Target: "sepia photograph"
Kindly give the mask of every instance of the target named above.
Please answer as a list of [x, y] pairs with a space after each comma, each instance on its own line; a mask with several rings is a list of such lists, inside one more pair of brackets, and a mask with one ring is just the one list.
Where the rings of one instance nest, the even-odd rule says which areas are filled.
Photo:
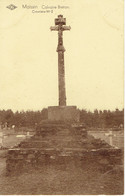
[[1, 0], [0, 3], [0, 99], [0, 195], [124, 195], [124, 0], [45, 0]]

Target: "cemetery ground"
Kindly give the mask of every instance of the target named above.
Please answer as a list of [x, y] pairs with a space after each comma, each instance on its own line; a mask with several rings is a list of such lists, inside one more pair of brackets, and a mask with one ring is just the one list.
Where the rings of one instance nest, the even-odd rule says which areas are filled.
[[[112, 167], [108, 165], [105, 160], [102, 165], [95, 161], [93, 162], [87, 160], [81, 165], [78, 163], [73, 161], [59, 165], [60, 164], [49, 164], [45, 165], [37, 170], [29, 167], [29, 170], [22, 173], [13, 174], [9, 176], [6, 175], [6, 159], [7, 149], [1, 149], [0, 152], [0, 195], [44, 195], [42, 194], [51, 195], [81, 195], [79, 194], [86, 195], [99, 195], [103, 194], [108, 195], [118, 195], [123, 194], [123, 165], [116, 165]], [[16, 137], [15, 133], [7, 136], [6, 139], [6, 143], [7, 147], [11, 147], [23, 140], [25, 138]]]

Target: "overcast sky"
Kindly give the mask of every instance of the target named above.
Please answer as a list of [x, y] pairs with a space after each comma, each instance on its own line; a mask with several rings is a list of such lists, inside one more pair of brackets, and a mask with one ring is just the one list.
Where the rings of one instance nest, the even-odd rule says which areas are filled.
[[[106, 109], [114, 110], [116, 108], [123, 109], [123, 0], [57, 0], [48, 0], [44, 1], [40, 0], [20, 1], [16, 0], [1, 0], [0, 5], [0, 89], [0, 109], [25, 110], [40, 110], [45, 107], [58, 105], [58, 62], [56, 49], [57, 47], [58, 35], [56, 31], [50, 31], [50, 26], [54, 26], [54, 20], [59, 14], [63, 14], [67, 21], [67, 25], [71, 25], [71, 30], [64, 32], [65, 61], [66, 89], [67, 105], [75, 105], [79, 108], [83, 108], [92, 111], [97, 108], [101, 110]], [[66, 9], [54, 9], [52, 13], [32, 13], [32, 9], [21, 8], [24, 4], [38, 6], [38, 10], [47, 10], [41, 8], [42, 5], [55, 6], [70, 6]], [[12, 11], [5, 7], [12, 3], [18, 7]]]

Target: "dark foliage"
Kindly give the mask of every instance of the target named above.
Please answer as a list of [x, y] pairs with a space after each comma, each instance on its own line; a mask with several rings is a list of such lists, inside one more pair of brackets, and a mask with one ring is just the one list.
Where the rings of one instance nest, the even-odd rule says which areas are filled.
[[124, 110], [125, 109], [121, 110], [116, 109], [115, 111], [106, 110], [100, 111], [102, 110], [98, 111], [97, 109], [95, 110], [93, 111], [95, 112], [89, 112], [91, 111], [87, 112], [86, 110], [81, 110], [80, 113], [80, 121], [85, 123], [87, 125], [85, 126], [92, 127], [106, 128], [119, 127], [124, 125]]
[[[88, 127], [98, 127], [102, 128], [111, 127], [118, 127], [124, 124], [124, 108], [123, 110], [119, 110], [117, 109], [114, 111], [107, 110], [99, 111], [97, 109], [93, 112], [83, 109], [78, 111], [80, 111], [80, 122], [85, 124]], [[16, 127], [25, 127], [23, 126], [29, 127], [38, 125], [42, 121], [47, 119], [48, 114], [48, 110], [44, 108], [43, 110], [39, 111], [18, 111], [14, 113], [12, 110], [0, 110], [0, 121], [1, 125], [5, 125], [6, 124], [9, 126], [16, 125]]]

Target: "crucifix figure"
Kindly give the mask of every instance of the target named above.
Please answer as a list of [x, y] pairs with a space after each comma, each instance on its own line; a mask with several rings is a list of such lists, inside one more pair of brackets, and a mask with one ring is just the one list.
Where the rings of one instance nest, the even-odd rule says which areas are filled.
[[51, 31], [58, 31], [58, 44], [57, 48], [58, 56], [58, 79], [59, 95], [59, 106], [66, 106], [66, 98], [65, 81], [65, 77], [64, 60], [64, 55], [65, 49], [63, 45], [63, 31], [68, 30], [72, 29], [71, 28], [70, 26], [65, 26], [66, 24], [66, 18], [63, 18], [63, 15], [58, 15], [58, 18], [55, 19], [55, 25], [54, 27], [50, 27]]

